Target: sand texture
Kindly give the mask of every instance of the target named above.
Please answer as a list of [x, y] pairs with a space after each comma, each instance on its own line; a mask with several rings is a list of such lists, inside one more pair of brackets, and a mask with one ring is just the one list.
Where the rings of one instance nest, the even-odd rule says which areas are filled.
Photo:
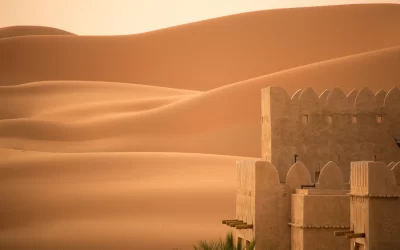
[[48, 35], [73, 35], [75, 34], [59, 29], [50, 27], [38, 26], [30, 26], [26, 25], [28, 26], [12, 26], [0, 28], [0, 39], [24, 36], [29, 36]]
[[261, 157], [261, 89], [270, 86], [283, 86], [291, 95], [300, 88], [311, 87], [318, 92], [338, 86], [347, 92], [367, 86], [374, 92], [400, 85], [400, 5], [354, 5], [287, 9], [253, 12], [218, 18], [145, 33], [126, 36], [77, 36], [65, 31], [46, 27], [25, 26], [0, 28], [0, 250], [27, 249], [190, 249], [199, 240], [224, 236], [227, 229], [221, 223], [221, 219], [231, 219], [235, 216], [236, 175], [235, 160]]

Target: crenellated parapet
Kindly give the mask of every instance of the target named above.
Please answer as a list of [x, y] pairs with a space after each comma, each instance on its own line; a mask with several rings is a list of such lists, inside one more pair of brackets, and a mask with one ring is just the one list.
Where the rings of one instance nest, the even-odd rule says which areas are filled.
[[[314, 185], [316, 189], [339, 190], [347, 189], [342, 172], [337, 164], [331, 161], [326, 163], [321, 170], [319, 178], [315, 184], [311, 179], [311, 174], [305, 163], [299, 161], [291, 165], [289, 170], [285, 178], [285, 182], [281, 184], [277, 169], [272, 163], [261, 160], [242, 160], [236, 162], [237, 190], [237, 194], [249, 197], [255, 197], [258, 192], [266, 192], [270, 189], [280, 186], [287, 186], [290, 193], [296, 189], [300, 189], [303, 187], [308, 187]], [[250, 218], [246, 218], [245, 213], [236, 218], [245, 221], [251, 220]], [[396, 164], [395, 166], [400, 169], [400, 164]], [[242, 209], [237, 210], [242, 212]]]
[[303, 187], [307, 187], [314, 186], [314, 184], [316, 189], [335, 190], [345, 190], [347, 187], [344, 181], [343, 175], [338, 165], [334, 162], [330, 161], [324, 165], [320, 173], [319, 179], [314, 183], [312, 182], [311, 178], [311, 174], [305, 164], [301, 162], [297, 162], [291, 166], [287, 174], [285, 182], [292, 190], [299, 189]]
[[[277, 169], [274, 165], [265, 161], [260, 160], [256, 161], [241, 161], [237, 162], [238, 179], [242, 183], [238, 183], [237, 202], [237, 214], [236, 218], [240, 223], [253, 225], [252, 229], [244, 229], [237, 225], [237, 235], [242, 238], [248, 240], [255, 237], [258, 245], [263, 249], [270, 247], [276, 247], [273, 249], [290, 249], [291, 239], [310, 233], [309, 229], [321, 231], [317, 234], [331, 245], [347, 245], [345, 240], [337, 242], [333, 236], [333, 230], [349, 228], [349, 199], [347, 187], [344, 182], [341, 170], [334, 162], [327, 162], [323, 167], [318, 182], [314, 184], [311, 179], [311, 174], [305, 164], [299, 161], [291, 166], [285, 179], [285, 183], [281, 183]], [[311, 244], [311, 240], [304, 240], [307, 244]], [[253, 183], [249, 182], [249, 178], [253, 178]]]
[[[266, 161], [258, 160], [243, 160], [236, 163], [237, 179], [236, 212], [236, 219], [244, 224], [252, 225], [260, 231], [277, 230], [276, 228], [269, 228], [272, 221], [279, 220], [279, 216], [283, 221], [289, 217], [288, 213], [290, 202], [290, 195], [296, 192], [296, 189], [300, 189], [304, 186], [308, 187], [313, 185], [311, 178], [311, 174], [305, 164], [301, 162], [297, 162], [291, 166], [285, 179], [285, 183], [280, 182], [277, 168], [272, 164]], [[344, 182], [343, 175], [336, 163], [332, 162], [328, 162], [323, 167], [318, 181], [315, 185], [314, 190], [328, 190], [332, 193], [332, 190], [341, 190], [345, 193], [347, 187]], [[258, 221], [268, 220], [270, 224], [257, 225]], [[271, 204], [281, 209], [276, 213], [276, 209], [272, 209]], [[280, 225], [277, 221], [275, 224]]]
[[[334, 162], [330, 161], [323, 166], [318, 181], [313, 185], [309, 185], [311, 182], [311, 175], [306, 165], [301, 162], [297, 162], [291, 166], [287, 175], [285, 184], [291, 187], [293, 191], [291, 203], [291, 220], [289, 224], [291, 227], [291, 249], [345, 249], [348, 244], [345, 239], [334, 239], [333, 234], [334, 230], [347, 230], [351, 227], [349, 219], [350, 215], [348, 187], [344, 182], [342, 173], [339, 167]], [[317, 234], [319, 239], [315, 241]]]
[[311, 180], [316, 181], [325, 163], [331, 161], [335, 163], [340, 167], [345, 181], [349, 180], [351, 161], [374, 161], [395, 162], [400, 161], [400, 151], [392, 137], [400, 138], [400, 90], [396, 87], [387, 92], [380, 90], [375, 94], [369, 89], [354, 90], [346, 95], [340, 88], [324, 91], [319, 95], [311, 88], [296, 91], [291, 98], [286, 91], [279, 87], [269, 87], [262, 90], [262, 158], [272, 163], [278, 167], [280, 181], [284, 182], [290, 167], [296, 160], [304, 162], [311, 174]]

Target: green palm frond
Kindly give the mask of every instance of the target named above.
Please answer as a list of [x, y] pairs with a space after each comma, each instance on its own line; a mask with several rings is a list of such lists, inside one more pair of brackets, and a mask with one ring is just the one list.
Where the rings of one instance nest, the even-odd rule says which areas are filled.
[[247, 248], [239, 243], [237, 247], [236, 245], [235, 247], [234, 240], [232, 233], [228, 233], [225, 238], [225, 241], [220, 238], [219, 241], [203, 241], [205, 240], [199, 241], [199, 243], [198, 244], [193, 246], [195, 250], [254, 250], [255, 244], [255, 240], [251, 241], [249, 246]]

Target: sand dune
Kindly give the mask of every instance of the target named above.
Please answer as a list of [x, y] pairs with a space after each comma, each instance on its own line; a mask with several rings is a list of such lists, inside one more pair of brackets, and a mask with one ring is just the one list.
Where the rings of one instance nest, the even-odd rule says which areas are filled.
[[[83, 249], [88, 246], [92, 249], [169, 249], [181, 247], [187, 249], [200, 238], [212, 238], [224, 234], [225, 229], [220, 223], [221, 218], [234, 216], [235, 198], [235, 161], [239, 158], [225, 156], [171, 153], [96, 153], [74, 154], [39, 153], [0, 149], [2, 160], [0, 164], [0, 195], [7, 203], [2, 203], [0, 244], [5, 250], [35, 245], [41, 249], [54, 249], [61, 245], [70, 249]], [[182, 237], [185, 231], [190, 233]]]
[[[113, 111], [107, 113], [106, 106], [98, 106], [102, 111], [98, 111], [101, 115], [79, 120], [68, 119], [68, 112], [60, 115], [18, 119], [0, 120], [0, 147], [42, 151], [54, 149], [59, 152], [120, 151], [154, 151], [204, 153], [252, 157], [260, 157], [260, 113], [261, 89], [267, 86], [284, 86], [291, 94], [299, 88], [311, 86], [318, 92], [340, 85], [347, 93], [354, 88], [359, 89], [368, 85], [374, 92], [381, 88], [388, 90], [394, 86], [399, 86], [400, 78], [399, 66], [400, 46], [308, 65], [230, 85], [194, 95], [160, 107], [140, 112], [133, 112], [123, 102], [109, 108]], [[81, 111], [78, 105], [72, 112], [77, 116], [89, 112], [87, 106], [83, 105]], [[25, 89], [21, 86], [1, 87], [13, 91], [17, 98], [18, 88]], [[90, 98], [81, 97], [90, 102]]]
[[400, 34], [397, 30], [400, 24], [400, 5], [387, 4], [365, 5], [331, 6], [259, 11], [218, 18], [131, 36], [114, 36], [98, 37], [64, 36], [22, 37], [0, 40], [0, 52], [2, 59], [0, 63], [0, 85], [11, 85], [42, 80], [80, 80], [126, 82], [196, 90], [207, 90], [240, 81], [307, 64], [364, 52], [400, 45]]
[[163, 97], [146, 99], [133, 100], [114, 101], [94, 103], [75, 105], [68, 106], [68, 107], [50, 111], [45, 111], [33, 117], [43, 120], [59, 121], [62, 122], [66, 120], [75, 121], [86, 121], [90, 122], [94, 117], [106, 117], [115, 116], [122, 113], [125, 114], [132, 114], [157, 108], [167, 105], [187, 97], [183, 96], [171, 96], [167, 97]]
[[0, 39], [7, 38], [23, 36], [36, 35], [74, 35], [73, 33], [69, 32], [59, 29], [50, 27], [40, 26], [8, 26], [10, 27], [6, 27], [0, 28]]
[[[199, 92], [189, 90], [165, 88], [161, 87], [132, 84], [101, 82], [63, 81], [49, 81], [47, 82], [36, 82], [10, 87], [0, 87], [0, 119], [27, 118], [38, 116], [43, 117], [49, 116], [58, 117], [64, 113], [65, 120], [75, 121], [74, 117], [79, 117], [83, 115], [87, 118], [93, 115], [99, 116], [106, 113], [128, 111], [132, 112], [149, 109], [161, 106]], [[70, 117], [67, 115], [74, 115]]]

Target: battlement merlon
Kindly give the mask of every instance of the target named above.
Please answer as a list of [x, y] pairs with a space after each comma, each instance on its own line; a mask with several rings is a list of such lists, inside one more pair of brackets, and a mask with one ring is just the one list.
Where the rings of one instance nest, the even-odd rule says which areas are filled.
[[313, 89], [309, 88], [298, 90], [291, 98], [283, 88], [277, 87], [268, 87], [262, 90], [262, 159], [268, 161], [277, 166], [281, 182], [285, 182], [286, 175], [290, 167], [297, 160], [304, 162], [311, 174], [313, 183], [317, 178], [318, 174], [326, 162], [333, 161], [339, 166], [343, 173], [345, 181], [349, 181], [351, 161], [382, 161], [387, 163], [400, 161], [399, 149], [391, 136], [400, 138], [400, 91], [396, 86], [387, 92], [381, 90], [374, 94], [368, 88], [364, 88], [359, 91], [353, 90], [346, 96], [340, 88], [335, 88], [331, 90], [326, 90], [318, 96]]

